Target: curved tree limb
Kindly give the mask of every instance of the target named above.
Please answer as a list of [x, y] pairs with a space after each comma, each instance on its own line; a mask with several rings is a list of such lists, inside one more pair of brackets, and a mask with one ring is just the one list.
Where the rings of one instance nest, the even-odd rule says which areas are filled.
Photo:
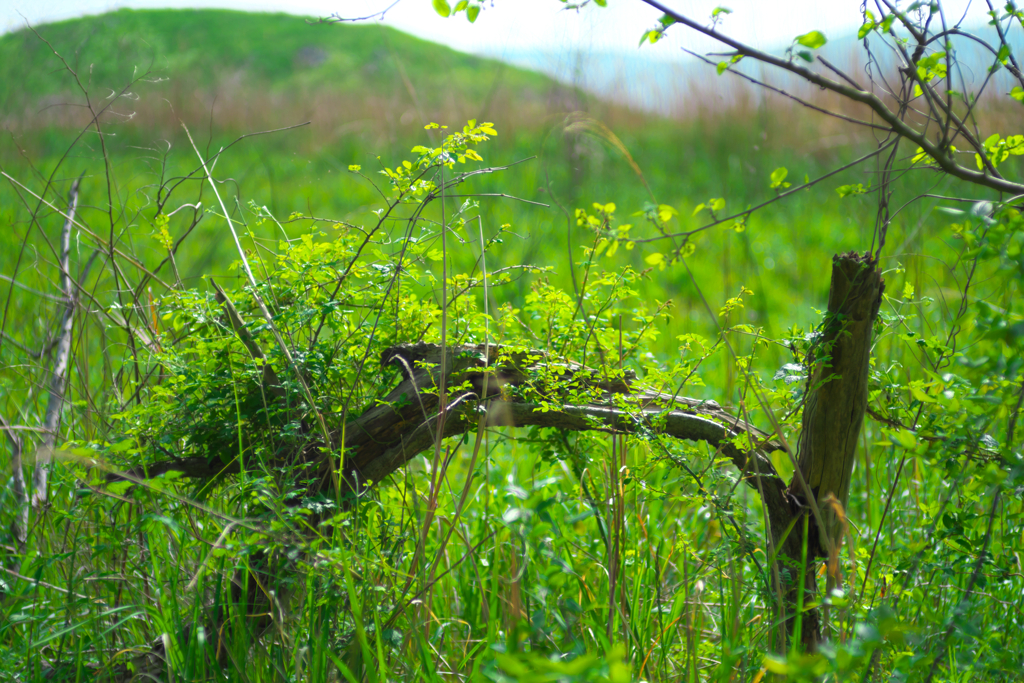
[[[766, 454], [783, 447], [766, 434], [727, 412], [714, 402], [680, 398], [638, 387], [632, 377], [604, 380], [593, 370], [574, 363], [547, 359], [542, 351], [510, 351], [498, 345], [449, 347], [444, 385], [456, 388], [449, 402], [444, 437], [458, 435], [475, 428], [480, 412], [486, 413], [488, 426], [546, 426], [572, 431], [603, 430], [619, 433], [659, 433], [688, 441], [705, 441], [725, 454], [748, 477], [759, 476], [773, 486], [785, 486]], [[363, 482], [380, 481], [434, 443], [438, 403], [434, 388], [441, 385], [437, 371], [443, 350], [439, 345], [420, 343], [393, 347], [382, 353], [382, 365], [398, 365], [406, 378], [379, 403], [346, 426], [346, 448], [351, 455], [346, 465]], [[564, 399], [556, 393], [543, 393], [545, 375], [557, 374], [560, 387], [589, 393], [594, 399], [586, 404]], [[731, 440], [746, 433], [759, 446], [750, 453], [737, 448]], [[747, 461], [750, 456], [758, 458], [757, 475]], [[756, 488], [754, 480], [746, 482]]]
[[[466, 345], [447, 348], [444, 378], [440, 373], [443, 348], [438, 344], [416, 343], [392, 347], [383, 352], [380, 365], [399, 368], [401, 380], [382, 400], [345, 425], [345, 474], [358, 491], [381, 481], [436, 444], [438, 424], [444, 412], [442, 438], [461, 435], [476, 428], [483, 412], [487, 427], [549, 427], [572, 431], [602, 431], [625, 434], [663, 435], [682, 440], [706, 442], [731, 460], [747, 485], [762, 493], [773, 519], [773, 533], [782, 530], [792, 514], [787, 484], [777, 473], [768, 454], [785, 447], [772, 436], [722, 409], [716, 402], [677, 397], [641, 387], [632, 375], [609, 379], [582, 365], [548, 357], [542, 350], [514, 350], [496, 345]], [[237, 470], [237, 465], [209, 461], [205, 456], [153, 462], [124, 473], [130, 477], [147, 478], [171, 471], [202, 479]], [[440, 385], [451, 388], [443, 412], [440, 408], [437, 389]], [[743, 436], [754, 447], [744, 451], [734, 441]], [[329, 466], [327, 453], [316, 456], [321, 467]], [[337, 442], [342, 431], [336, 429], [332, 439]], [[591, 399], [580, 403], [580, 395]]]

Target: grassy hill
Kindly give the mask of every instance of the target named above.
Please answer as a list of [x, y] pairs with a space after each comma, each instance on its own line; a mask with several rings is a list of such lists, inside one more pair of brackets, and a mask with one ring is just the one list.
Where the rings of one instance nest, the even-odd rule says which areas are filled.
[[[507, 109], [508, 100], [514, 95], [519, 113], [565, 89], [543, 76], [432, 44], [382, 25], [313, 24], [305, 18], [283, 14], [263, 14], [218, 10], [171, 10], [139, 11], [125, 9], [99, 16], [70, 20], [0, 36], [0, 112], [6, 127], [23, 130], [88, 121], [81, 105], [83, 88], [100, 107], [112, 92], [131, 95], [113, 105], [108, 123], [120, 125], [130, 111], [149, 128], [176, 128], [177, 119], [213, 118], [215, 124], [249, 130], [262, 126], [279, 127], [282, 120], [312, 119], [323, 133], [354, 121], [394, 128], [417, 124], [423, 119], [485, 117]], [[76, 73], [79, 85], [63, 63]]]

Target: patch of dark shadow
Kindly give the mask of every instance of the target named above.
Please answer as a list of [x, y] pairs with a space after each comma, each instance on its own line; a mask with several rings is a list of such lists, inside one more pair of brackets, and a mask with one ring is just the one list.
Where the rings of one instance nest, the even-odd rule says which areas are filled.
[[320, 47], [316, 46], [304, 46], [296, 52], [294, 60], [297, 66], [308, 67], [315, 67], [325, 62], [328, 56], [327, 51]]

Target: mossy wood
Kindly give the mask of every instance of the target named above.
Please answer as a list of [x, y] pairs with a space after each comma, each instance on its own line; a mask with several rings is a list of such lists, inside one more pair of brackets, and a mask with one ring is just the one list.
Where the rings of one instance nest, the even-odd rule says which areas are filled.
[[[689, 441], [704, 441], [734, 463], [743, 482], [759, 493], [765, 506], [772, 547], [789, 571], [773, 573], [785, 619], [792, 630], [800, 581], [787, 577], [802, 577], [806, 605], [815, 589], [816, 560], [801, 568], [805, 541], [800, 520], [805, 513], [824, 520], [828, 540], [818, 543], [815, 523], [808, 524], [807, 557], [825, 557], [824, 548], [837, 548], [857, 440], [865, 411], [871, 336], [883, 286], [873, 258], [851, 253], [834, 257], [828, 316], [814, 354], [799, 445], [799, 470], [787, 487], [768, 455], [787, 445], [721, 408], [717, 403], [670, 395], [644, 387], [631, 373], [609, 378], [596, 370], [540, 351], [491, 345], [442, 346], [423, 342], [393, 346], [382, 353], [381, 366], [398, 369], [398, 383], [382, 401], [332, 433], [330, 449], [313, 438], [299, 458], [318, 475], [309, 494], [328, 493], [338, 484], [336, 452], [346, 453], [341, 468], [349, 492], [358, 493], [380, 482], [444, 438], [460, 435], [480, 427], [547, 427], [570, 431], [596, 430], [622, 434], [662, 435]], [[227, 466], [201, 457], [155, 463], [120, 475], [127, 478], [146, 477], [173, 470], [195, 477], [211, 477], [237, 470], [237, 461]], [[265, 616], [273, 612], [271, 595], [260, 596], [263, 571], [252, 569], [247, 576], [236, 577], [235, 586], [249, 585], [249, 612]], [[256, 359], [266, 357], [243, 327], [240, 315], [220, 287], [216, 289], [228, 323]], [[813, 649], [821, 638], [818, 612], [812, 608], [803, 614], [801, 641]], [[264, 365], [264, 391], [269, 401], [282, 398], [278, 378], [268, 365]], [[260, 631], [268, 627], [265, 618], [248, 626]], [[802, 493], [808, 489], [815, 495], [813, 504]], [[588, 401], [571, 400], [583, 395]]]
[[824, 533], [811, 534], [811, 545], [817, 557], [828, 557], [830, 548], [838, 549], [842, 539], [843, 515], [848, 503], [850, 481], [859, 437], [867, 404], [869, 363], [874, 323], [879, 309], [884, 283], [873, 259], [868, 254], [860, 255], [851, 252], [834, 257], [828, 308], [824, 327], [807, 363], [810, 370], [798, 448], [799, 477], [795, 476], [789, 489], [795, 497], [806, 502], [808, 488], [815, 501], [824, 525]]

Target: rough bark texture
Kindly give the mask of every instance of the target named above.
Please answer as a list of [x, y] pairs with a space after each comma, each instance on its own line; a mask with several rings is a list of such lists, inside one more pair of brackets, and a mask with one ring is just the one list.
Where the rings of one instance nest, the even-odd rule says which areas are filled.
[[[867, 386], [873, 326], [879, 310], [884, 283], [870, 254], [861, 255], [851, 252], [834, 256], [827, 317], [821, 334], [807, 362], [810, 371], [798, 447], [798, 470], [790, 484], [790, 493], [810, 517], [807, 538], [808, 566], [803, 568], [806, 602], [813, 599], [816, 588], [816, 558], [836, 558], [842, 539], [842, 517], [847, 505], [854, 458], [867, 404]], [[806, 613], [802, 635], [805, 646], [813, 650], [820, 638], [818, 615], [815, 611]], [[792, 533], [783, 549], [783, 556], [799, 567], [802, 555], [803, 533]]]
[[[631, 377], [610, 381], [577, 364], [550, 359], [538, 351], [508, 353], [499, 346], [476, 346], [449, 347], [443, 386], [463, 388], [449, 398], [443, 426], [443, 436], [454, 436], [475, 428], [480, 412], [487, 414], [487, 426], [543, 426], [575, 431], [602, 429], [624, 433], [653, 429], [652, 419], [662, 415], [657, 431], [683, 440], [704, 441], [719, 449], [745, 473], [747, 484], [757, 487], [756, 474], [769, 488], [782, 490], [781, 481], [765, 454], [782, 446], [769, 440], [768, 435], [722, 410], [717, 403], [672, 396], [635, 386]], [[345, 466], [361, 484], [382, 480], [435, 442], [438, 420], [436, 387], [442, 385], [439, 371], [442, 349], [438, 345], [418, 344], [395, 346], [384, 353], [381, 363], [399, 365], [405, 379], [378, 405], [347, 424], [345, 445], [352, 455]], [[746, 431], [762, 448], [753, 452], [757, 459], [756, 466], [728, 440]], [[593, 400], [585, 404], [564, 403], [568, 388], [593, 390]], [[545, 392], [542, 377], [554, 372], [558, 377]], [[527, 386], [535, 393], [540, 386], [544, 404], [534, 395], [524, 396]], [[616, 404], [615, 397], [629, 399], [628, 408]]]
[[[802, 429], [798, 445], [798, 465], [801, 474], [820, 511], [824, 529], [817, 531], [817, 542], [813, 546], [818, 557], [827, 557], [829, 547], [838, 547], [841, 540], [840, 518], [833, 504], [826, 504], [832, 494], [845, 510], [856, 450], [866, 408], [869, 363], [873, 326], [879, 310], [884, 284], [874, 262], [868, 254], [848, 253], [834, 257], [827, 318], [821, 335], [808, 362], [810, 369]], [[791, 483], [791, 493], [805, 503], [809, 496], [796, 476]]]
[[[766, 454], [784, 447], [767, 434], [723, 410], [716, 402], [677, 397], [635, 386], [631, 377], [609, 381], [580, 365], [549, 358], [541, 351], [519, 351], [510, 354], [501, 347], [476, 345], [449, 347], [444, 379], [439, 372], [442, 348], [434, 344], [417, 343], [391, 347], [382, 355], [382, 365], [398, 366], [403, 379], [375, 406], [346, 423], [344, 445], [348, 457], [343, 469], [353, 486], [361, 488], [379, 482], [434, 444], [439, 420], [437, 386], [459, 387], [449, 393], [441, 437], [458, 436], [476, 427], [480, 413], [487, 414], [487, 426], [545, 426], [574, 431], [597, 430], [624, 433], [653, 430], [675, 438], [706, 442], [722, 451], [743, 473], [745, 482], [785, 508], [785, 485]], [[175, 470], [200, 479], [238, 470], [236, 464], [211, 463], [206, 457], [161, 461], [118, 474], [114, 478], [144, 478]], [[557, 376], [539, 403], [538, 396], [523, 397], [525, 387], [538, 388], [538, 377], [555, 372]], [[584, 404], [564, 402], [570, 386], [576, 392], [589, 388], [592, 400]], [[730, 440], [746, 432], [757, 447], [751, 452], [740, 451]], [[316, 463], [318, 447], [303, 458]], [[332, 443], [341, 443], [341, 429], [332, 434]], [[331, 464], [323, 457], [322, 468], [329, 469]]]

